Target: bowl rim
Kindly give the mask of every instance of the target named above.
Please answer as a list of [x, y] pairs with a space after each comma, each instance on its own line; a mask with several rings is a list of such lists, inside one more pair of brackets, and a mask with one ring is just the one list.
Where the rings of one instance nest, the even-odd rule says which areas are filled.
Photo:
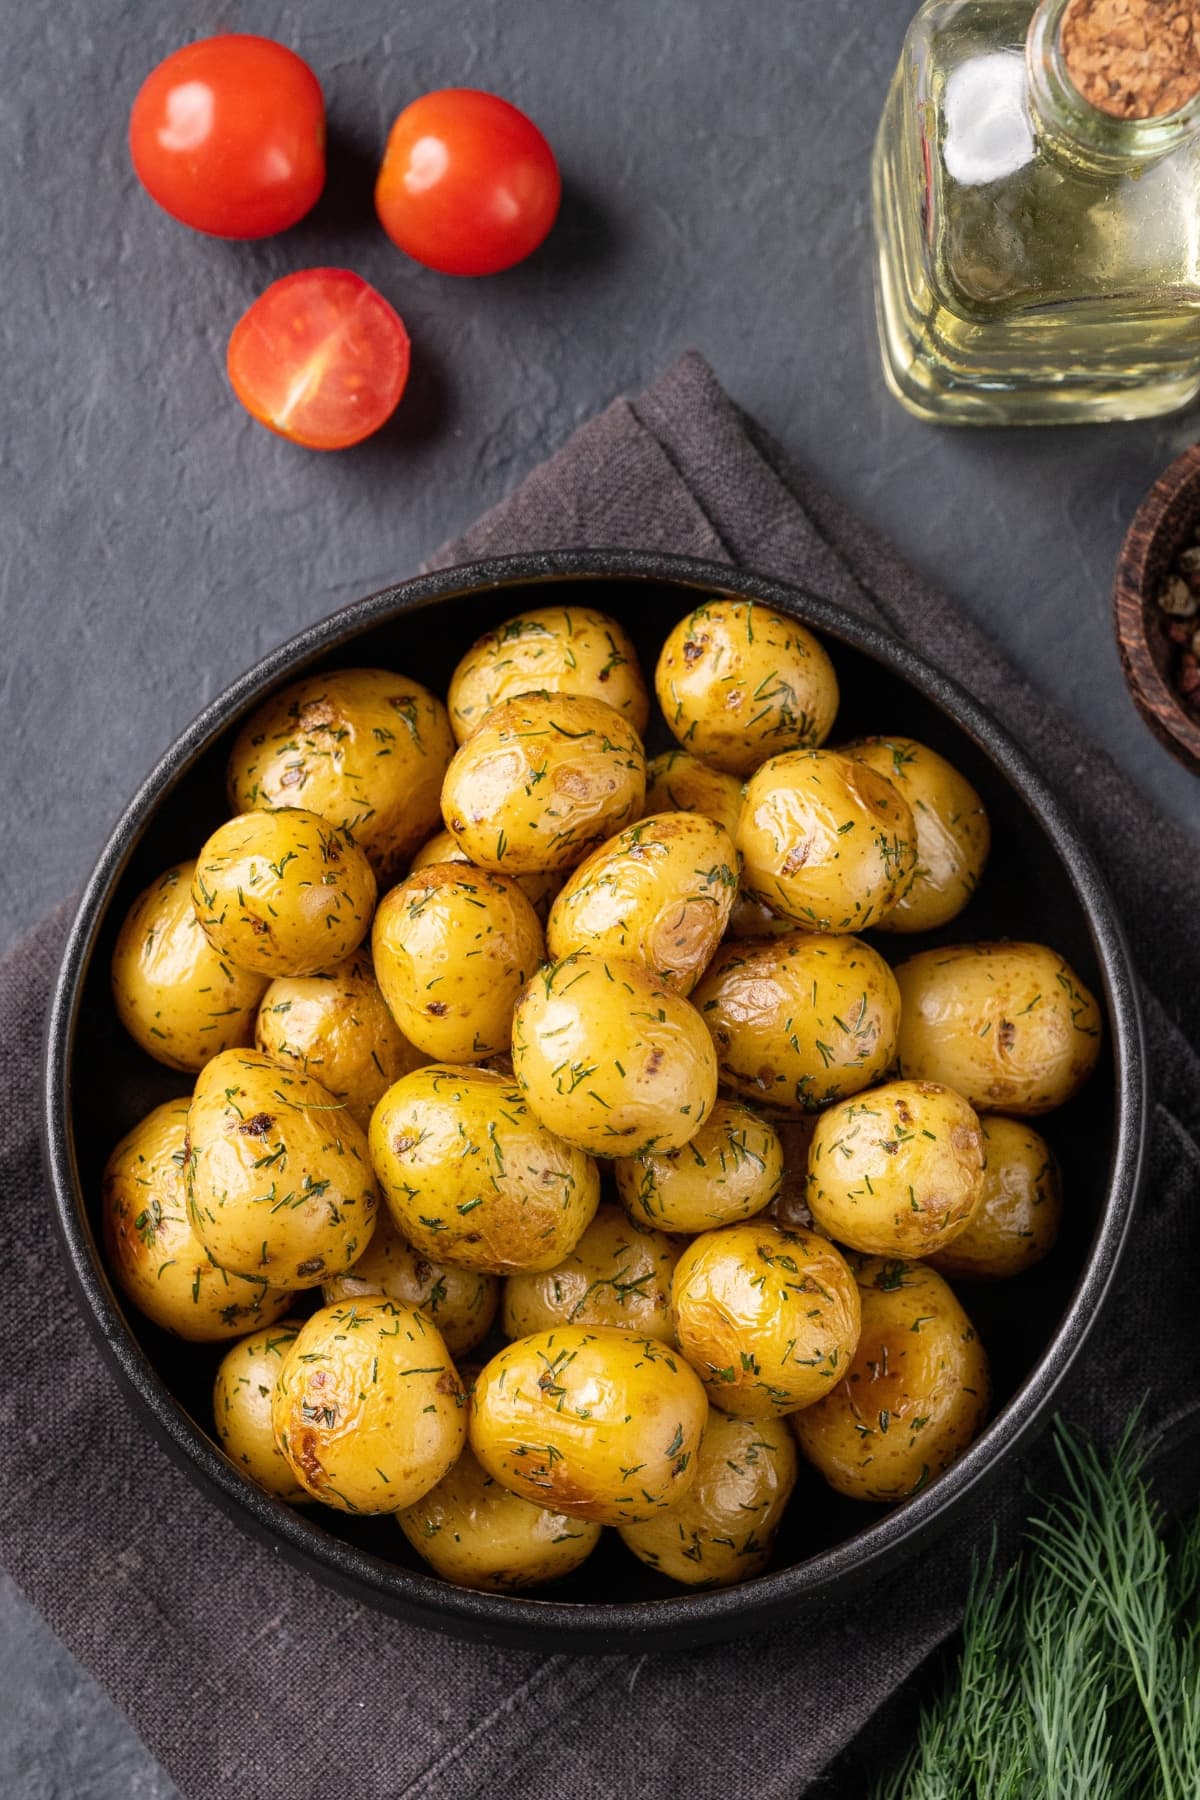
[[1121, 666], [1130, 695], [1144, 723], [1169, 753], [1193, 773], [1200, 774], [1200, 723], [1189, 715], [1178, 692], [1160, 671], [1150, 643], [1151, 613], [1156, 604], [1147, 584], [1148, 561], [1155, 550], [1165, 518], [1182, 493], [1194, 489], [1200, 520], [1200, 445], [1192, 445], [1169, 463], [1143, 497], [1122, 540], [1114, 580], [1112, 616]]
[[[483, 559], [412, 577], [343, 607], [277, 646], [214, 698], [169, 746], [121, 813], [85, 886], [65, 944], [47, 1018], [44, 1054], [43, 1152], [71, 1278], [87, 1320], [125, 1391], [134, 1397], [163, 1445], [217, 1504], [300, 1565], [373, 1605], [428, 1626], [480, 1640], [605, 1653], [618, 1648], [676, 1648], [735, 1636], [789, 1616], [817, 1597], [875, 1575], [948, 1526], [963, 1504], [1046, 1419], [1051, 1402], [1094, 1327], [1129, 1235], [1144, 1163], [1148, 1079], [1138, 990], [1125, 934], [1098, 866], [1076, 826], [1027, 756], [988, 710], [911, 647], [801, 586], [724, 564], [665, 553], [618, 548], [539, 552]], [[544, 582], [637, 581], [724, 592], [775, 606], [885, 666], [948, 714], [1014, 787], [1048, 838], [1076, 895], [1096, 956], [1112, 1036], [1116, 1141], [1103, 1209], [1070, 1300], [1036, 1365], [965, 1455], [929, 1487], [835, 1546], [738, 1586], [609, 1605], [474, 1591], [392, 1563], [325, 1531], [316, 1522], [259, 1489], [238, 1471], [168, 1390], [127, 1326], [89, 1227], [72, 1137], [70, 1067], [82, 990], [106, 909], [150, 815], [203, 753], [267, 692], [367, 630], [457, 597]]]

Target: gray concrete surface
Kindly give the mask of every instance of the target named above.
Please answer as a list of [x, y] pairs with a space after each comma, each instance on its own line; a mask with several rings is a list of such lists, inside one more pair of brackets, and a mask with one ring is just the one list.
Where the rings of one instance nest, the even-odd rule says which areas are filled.
[[[1129, 514], [1163, 463], [1197, 435], [1195, 418], [1074, 432], [945, 434], [910, 421], [882, 391], [870, 312], [866, 185], [871, 138], [912, 0], [604, 0], [353, 0], [198, 9], [179, 0], [34, 0], [0, 9], [3, 442], [0, 452], [0, 687], [6, 776], [0, 791], [0, 950], [82, 879], [120, 806], [162, 749], [202, 704], [266, 648], [332, 608], [408, 572], [614, 395], [646, 383], [690, 343], [705, 351], [735, 397], [951, 591], [1039, 685], [1114, 753], [1152, 800], [1200, 834], [1200, 789], [1143, 731], [1122, 686], [1108, 619], [1112, 564]], [[329, 194], [311, 220], [275, 242], [241, 247], [200, 239], [170, 222], [137, 189], [124, 148], [128, 104], [147, 69], [186, 38], [229, 26], [281, 36], [311, 60], [326, 88], [333, 148]], [[390, 117], [415, 93], [450, 83], [494, 87], [529, 110], [558, 149], [568, 189], [563, 218], [548, 246], [525, 267], [486, 282], [453, 282], [408, 265], [376, 229], [369, 201], [373, 169]], [[371, 278], [407, 318], [415, 347], [411, 388], [393, 425], [376, 441], [339, 457], [316, 457], [275, 440], [245, 418], [225, 387], [224, 346], [232, 322], [269, 279], [311, 263], [348, 264]], [[0, 1590], [0, 1793], [12, 1800], [114, 1800], [173, 1792], [117, 1716], [10, 1587]]]

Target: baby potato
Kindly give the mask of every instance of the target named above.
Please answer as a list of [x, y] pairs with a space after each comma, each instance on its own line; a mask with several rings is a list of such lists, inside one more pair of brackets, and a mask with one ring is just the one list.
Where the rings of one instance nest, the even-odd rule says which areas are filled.
[[446, 775], [441, 803], [446, 826], [475, 865], [511, 875], [567, 871], [577, 866], [590, 851], [642, 815], [645, 789], [645, 760], [640, 738], [628, 720], [602, 701], [575, 694], [529, 693], [494, 708], [457, 752]]
[[699, 1129], [717, 1097], [717, 1060], [702, 1019], [687, 1001], [634, 963], [578, 953], [543, 969], [521, 994], [513, 1019], [513, 1061], [517, 1082], [531, 1109], [550, 1131], [591, 1154], [601, 1156], [634, 1155], [647, 1148], [670, 1149], [686, 1143]]
[[213, 1388], [213, 1409], [216, 1434], [226, 1455], [265, 1490], [292, 1504], [306, 1503], [310, 1497], [275, 1443], [271, 1421], [273, 1391], [285, 1357], [300, 1332], [303, 1321], [288, 1319], [243, 1338], [227, 1352], [218, 1368]]
[[108, 1158], [102, 1181], [101, 1214], [107, 1266], [125, 1295], [154, 1324], [178, 1337], [199, 1343], [231, 1338], [278, 1319], [290, 1304], [291, 1294], [256, 1275], [240, 1276], [216, 1265], [196, 1235], [188, 1218], [184, 1176], [189, 1100], [181, 1099], [160, 1104], [120, 1141]]
[[511, 878], [457, 864], [435, 864], [399, 883], [380, 902], [373, 926], [372, 945], [376, 976], [385, 999], [401, 1031], [429, 1058], [468, 1064], [509, 1049], [514, 1006], [520, 991], [542, 961], [545, 949], [542, 928], [530, 903]]
[[941, 755], [909, 738], [871, 737], [845, 745], [842, 753], [884, 775], [911, 810], [916, 832], [916, 869], [909, 886], [878, 925], [883, 930], [901, 932], [929, 931], [946, 923], [963, 910], [976, 889], [988, 857], [991, 831], [983, 803], [973, 786]]
[[380, 1211], [375, 1230], [365, 1251], [347, 1273], [322, 1284], [324, 1303], [332, 1304], [378, 1293], [420, 1309], [440, 1331], [450, 1353], [456, 1358], [470, 1352], [485, 1338], [498, 1310], [501, 1286], [495, 1275], [432, 1261], [411, 1246], [397, 1230], [386, 1207]]
[[442, 1479], [461, 1454], [466, 1438], [466, 1395], [441, 1335], [420, 1311], [384, 1296], [366, 1296], [320, 1309], [305, 1322], [279, 1372], [271, 1405], [274, 1439], [300, 1483], [316, 1500], [349, 1513], [393, 1512], [416, 1502]]
[[511, 1080], [495, 1072], [434, 1064], [409, 1074], [387, 1091], [373, 1115], [369, 1136], [371, 1158], [395, 1225], [420, 1253], [443, 1263], [494, 1274], [553, 1269], [573, 1249], [594, 1216], [599, 1196], [599, 1174], [590, 1158], [543, 1127]]
[[684, 995], [692, 991], [723, 937], [738, 884], [736, 851], [725, 827], [702, 815], [677, 812], [648, 817], [631, 826], [595, 851], [569, 878], [552, 906], [547, 931], [547, 949], [555, 961], [581, 951], [641, 962], [664, 985]]
[[1062, 1182], [1056, 1158], [1046, 1141], [1023, 1121], [996, 1116], [981, 1119], [986, 1155], [982, 1198], [963, 1231], [930, 1259], [930, 1265], [951, 1280], [997, 1280], [1021, 1274], [1045, 1258], [1057, 1241], [1062, 1212]]
[[192, 877], [191, 896], [202, 930], [215, 951], [239, 967], [269, 977], [315, 975], [340, 963], [358, 948], [369, 927], [376, 896], [376, 879], [364, 854], [345, 833], [307, 810], [284, 809], [243, 814], [222, 825], [203, 845]]
[[610, 1203], [602, 1204], [574, 1248], [551, 1271], [511, 1274], [505, 1283], [501, 1313], [504, 1333], [510, 1339], [522, 1338], [561, 1324], [614, 1327], [673, 1343], [674, 1333], [670, 1315], [670, 1285], [678, 1248], [665, 1233], [631, 1221], [619, 1207]]
[[424, 1054], [406, 1040], [394, 1021], [376, 981], [369, 954], [362, 949], [324, 975], [275, 979], [265, 991], [258, 1013], [254, 1036], [257, 1049], [284, 1065], [290, 1064], [319, 1081], [335, 1100], [343, 1101], [351, 1118], [365, 1131], [374, 1105], [392, 1082], [426, 1060]]
[[562, 1326], [511, 1343], [488, 1363], [476, 1381], [470, 1412], [470, 1445], [485, 1470], [516, 1495], [575, 1517], [618, 1526], [649, 1518], [684, 1496], [696, 1475], [696, 1455], [708, 1411], [702, 1385], [686, 1361], [660, 1340], [623, 1330]]
[[758, 603], [717, 595], [698, 606], [668, 635], [657, 664], [655, 684], [661, 710], [674, 736], [687, 750], [731, 774], [745, 776], [777, 752], [823, 744], [832, 728], [840, 697], [833, 667], [819, 640], [795, 620]]
[[837, 1492], [857, 1500], [896, 1502], [917, 1493], [965, 1452], [983, 1425], [990, 1399], [988, 1360], [971, 1323], [945, 1280], [926, 1264], [868, 1259], [856, 1268], [862, 1303], [862, 1328], [858, 1347], [845, 1378], [814, 1406], [794, 1416], [790, 1422], [802, 1452]]
[[302, 807], [349, 833], [366, 854], [382, 884], [395, 879], [409, 856], [439, 823], [441, 784], [455, 746], [444, 704], [420, 684], [382, 669], [335, 670], [301, 679], [270, 698], [250, 716], [235, 742], [228, 769], [228, 797], [236, 812]]
[[969, 1103], [951, 1089], [932, 1082], [893, 1081], [830, 1108], [818, 1117], [809, 1153], [808, 1204], [817, 1227], [841, 1244], [870, 1255], [917, 1259], [942, 1249], [966, 1230], [983, 1194], [985, 1144], [981, 1123]]
[[778, 1527], [796, 1481], [798, 1462], [795, 1446], [786, 1423], [772, 1419], [746, 1420], [711, 1412], [699, 1447], [696, 1477], [689, 1492], [670, 1509], [643, 1523], [620, 1527], [621, 1540], [643, 1562], [675, 1580], [696, 1588], [727, 1586], [757, 1576], [769, 1562]]
[[771, 758], [748, 781], [737, 837], [745, 890], [773, 910], [811, 931], [842, 933], [862, 931], [884, 917], [907, 889], [916, 867], [916, 832], [910, 807], [886, 778], [864, 764], [832, 751], [801, 751]]
[[1076, 1093], [1096, 1065], [1101, 1042], [1101, 1015], [1095, 999], [1060, 955], [1038, 943], [974, 943], [922, 952], [895, 968], [902, 1006], [899, 1039], [900, 1070], [906, 1078], [939, 1082], [958, 1090], [977, 1110], [1036, 1115], [1063, 1104]]
[[590, 697], [605, 703], [623, 715], [639, 735], [644, 734], [649, 714], [649, 699], [635, 648], [621, 625], [608, 615], [583, 607], [552, 607], [522, 613], [482, 636], [459, 662], [450, 682], [448, 701], [454, 735], [460, 744], [468, 739], [487, 713], [504, 702], [535, 691]]
[[653, 757], [647, 765], [646, 815], [675, 811], [705, 815], [724, 826], [731, 838], [735, 837], [742, 804], [742, 783], [738, 777], [726, 773], [681, 749], [673, 749]]
[[366, 1138], [341, 1105], [314, 1079], [287, 1069], [260, 1052], [231, 1050], [214, 1058], [201, 1073], [188, 1112], [185, 1164], [188, 1217], [204, 1248], [223, 1269], [295, 1289], [309, 1288], [347, 1270], [365, 1249], [374, 1226], [379, 1194], [369, 1164]]
[[[527, 874], [512, 877], [533, 907], [544, 928], [549, 915], [550, 908], [562, 885], [562, 878], [555, 874]], [[411, 862], [410, 874], [414, 874], [435, 863], [449, 862], [474, 866], [450, 832], [442, 830], [427, 841]]]
[[112, 991], [119, 1019], [140, 1047], [158, 1061], [179, 1071], [196, 1072], [220, 1050], [250, 1043], [253, 1034], [255, 1010], [266, 986], [266, 978], [235, 966], [215, 951], [200, 927], [190, 893], [195, 861], [185, 861], [172, 866], [138, 895], [121, 926], [112, 960]]
[[419, 1501], [397, 1513], [396, 1521], [410, 1544], [440, 1577], [456, 1585], [499, 1593], [534, 1587], [563, 1577], [579, 1568], [600, 1542], [603, 1526], [541, 1507], [509, 1491], [485, 1471], [468, 1446], [443, 1480]]
[[860, 1330], [860, 1303], [855, 1279], [838, 1249], [822, 1236], [803, 1230], [787, 1231], [767, 1219], [756, 1219], [703, 1234], [686, 1246], [676, 1266], [672, 1289], [672, 1312], [680, 1350], [703, 1381], [711, 1404], [742, 1418], [765, 1419], [784, 1415], [816, 1403], [842, 1378], [853, 1356]]
[[647, 1151], [635, 1157], [617, 1159], [613, 1170], [620, 1198], [634, 1223], [673, 1233], [702, 1233], [721, 1225], [744, 1220], [765, 1209], [776, 1195], [783, 1177], [783, 1153], [779, 1137], [773, 1127], [741, 1101], [719, 1098], [698, 1132], [681, 1148]]
[[900, 998], [893, 973], [873, 949], [854, 937], [819, 936], [800, 931], [768, 941], [727, 943], [717, 954], [692, 998], [716, 1044], [722, 1083], [785, 1114], [814, 1111], [878, 1082], [893, 1064], [900, 1023]]

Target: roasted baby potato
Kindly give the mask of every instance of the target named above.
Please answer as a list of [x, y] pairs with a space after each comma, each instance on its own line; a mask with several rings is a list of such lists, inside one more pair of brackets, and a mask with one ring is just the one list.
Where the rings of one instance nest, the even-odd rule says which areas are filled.
[[218, 1367], [213, 1390], [213, 1409], [216, 1434], [226, 1454], [265, 1490], [292, 1504], [306, 1503], [310, 1497], [275, 1443], [271, 1420], [274, 1388], [285, 1357], [295, 1342], [304, 1321], [287, 1319], [246, 1336], [229, 1350]]
[[515, 1494], [577, 1518], [618, 1525], [649, 1518], [684, 1496], [695, 1476], [697, 1452], [708, 1409], [701, 1383], [683, 1358], [658, 1339], [614, 1329], [562, 1326], [511, 1343], [488, 1363], [477, 1379], [470, 1409], [470, 1445], [486, 1471]]
[[376, 879], [365, 856], [346, 834], [308, 810], [285, 809], [246, 813], [226, 822], [203, 845], [192, 877], [191, 896], [203, 932], [215, 950], [238, 967], [269, 977], [313, 975], [338, 965], [357, 949], [369, 928], [376, 897]]
[[445, 778], [441, 808], [446, 826], [475, 865], [510, 875], [567, 871], [577, 866], [589, 852], [642, 815], [645, 789], [645, 760], [640, 738], [626, 718], [601, 701], [573, 694], [529, 693], [494, 708], [455, 755]]
[[655, 683], [661, 711], [676, 738], [687, 750], [727, 772], [745, 777], [767, 758], [789, 749], [819, 746], [830, 734], [838, 705], [837, 679], [827, 654], [815, 637], [796, 621], [755, 602], [715, 596], [694, 609], [668, 636], [657, 663]]
[[196, 863], [189, 861], [173, 865], [137, 897], [123, 922], [112, 957], [112, 991], [119, 1019], [139, 1046], [158, 1061], [178, 1070], [196, 1072], [218, 1051], [250, 1043], [253, 1034], [255, 1011], [266, 985], [266, 977], [239, 968], [216, 952], [202, 931], [189, 892]]
[[452, 1357], [465, 1356], [485, 1338], [499, 1306], [500, 1284], [495, 1275], [433, 1261], [412, 1247], [396, 1228], [385, 1206], [380, 1213], [369, 1245], [350, 1270], [321, 1286], [326, 1305], [352, 1300], [363, 1295], [380, 1294], [420, 1309], [440, 1332]]
[[552, 906], [547, 929], [548, 954], [557, 961], [578, 951], [640, 962], [666, 986], [684, 995], [692, 991], [724, 935], [738, 883], [736, 851], [726, 829], [704, 815], [676, 812], [644, 818], [597, 849], [569, 878]]
[[525, 1337], [561, 1324], [614, 1327], [673, 1343], [674, 1333], [670, 1315], [670, 1286], [679, 1247], [663, 1232], [632, 1222], [617, 1205], [603, 1204], [573, 1249], [551, 1271], [513, 1274], [505, 1282], [501, 1314], [504, 1333], [510, 1339]]
[[827, 1109], [818, 1117], [809, 1153], [807, 1202], [817, 1227], [840, 1244], [870, 1255], [918, 1260], [948, 1246], [966, 1230], [983, 1195], [985, 1144], [981, 1123], [969, 1103], [951, 1089], [931, 1082], [893, 1081]]
[[383, 669], [334, 671], [301, 679], [265, 702], [247, 721], [234, 746], [228, 770], [229, 799], [235, 811], [301, 807], [346, 830], [366, 853], [382, 884], [394, 880], [417, 846], [438, 826], [441, 783], [455, 746], [445, 708], [435, 696], [419, 684]]
[[277, 1062], [295, 1067], [318, 1080], [365, 1131], [375, 1103], [391, 1083], [426, 1060], [424, 1053], [408, 1042], [395, 1023], [376, 981], [369, 953], [362, 949], [323, 976], [277, 978], [267, 989], [260, 1004], [254, 1035], [256, 1047]]
[[649, 699], [633, 643], [618, 622], [605, 614], [581, 607], [557, 607], [533, 610], [513, 618], [481, 637], [460, 661], [451, 679], [448, 701], [452, 726], [459, 744], [468, 739], [487, 713], [503, 702], [536, 691], [591, 697], [612, 707], [626, 718], [639, 735], [644, 734], [649, 714]]
[[316, 1080], [285, 1068], [257, 1051], [229, 1050], [215, 1057], [200, 1074], [188, 1113], [185, 1164], [188, 1215], [197, 1237], [220, 1268], [294, 1289], [313, 1287], [349, 1269], [368, 1244], [378, 1205], [378, 1191], [370, 1167], [365, 1136], [339, 1103]]
[[688, 1493], [667, 1511], [646, 1522], [620, 1527], [621, 1540], [644, 1563], [677, 1581], [698, 1589], [731, 1585], [761, 1573], [770, 1559], [777, 1530], [796, 1481], [798, 1462], [795, 1446], [786, 1423], [772, 1419], [739, 1419], [711, 1412], [698, 1451], [696, 1477]]
[[786, 1231], [769, 1220], [757, 1219], [703, 1234], [687, 1245], [677, 1263], [672, 1288], [672, 1313], [680, 1350], [702, 1379], [712, 1405], [742, 1418], [764, 1419], [784, 1415], [819, 1401], [845, 1374], [859, 1337], [860, 1305], [855, 1279], [837, 1248], [820, 1235], [802, 1230]]
[[857, 1500], [896, 1502], [917, 1493], [958, 1458], [978, 1434], [986, 1417], [990, 1388], [987, 1358], [972, 1325], [945, 1280], [926, 1264], [866, 1259], [856, 1269], [862, 1300], [862, 1327], [858, 1348], [843, 1381], [814, 1406], [792, 1417], [791, 1424], [803, 1454], [838, 1492]]
[[944, 1083], [961, 1093], [977, 1110], [1036, 1115], [1063, 1104], [1077, 1092], [1096, 1064], [1101, 1042], [1101, 1016], [1096, 1001], [1062, 957], [1042, 944], [1004, 942], [971, 944], [925, 951], [897, 966], [895, 973], [902, 1005], [899, 1045], [900, 1070], [906, 1078]]
[[900, 1023], [900, 996], [892, 972], [875, 951], [858, 939], [798, 932], [771, 940], [728, 943], [719, 950], [692, 998], [716, 1044], [722, 1082], [738, 1092], [784, 1113], [816, 1110], [878, 1082], [893, 1064]]
[[951, 1280], [997, 1280], [1021, 1274], [1041, 1261], [1056, 1244], [1062, 1215], [1062, 1182], [1056, 1158], [1046, 1141], [1024, 1121], [996, 1116], [981, 1119], [986, 1152], [982, 1199], [964, 1228], [949, 1245], [937, 1251], [929, 1264]]
[[[550, 908], [562, 885], [562, 877], [555, 874], [528, 874], [512, 877], [530, 902], [544, 928], [549, 915]], [[413, 859], [409, 873], [415, 874], [435, 863], [449, 862], [474, 866], [452, 835], [443, 829], [430, 838]]]
[[614, 1162], [614, 1177], [622, 1201], [633, 1222], [665, 1232], [692, 1234], [748, 1218], [765, 1209], [776, 1195], [783, 1177], [783, 1149], [775, 1129], [747, 1105], [739, 1101], [719, 1098], [697, 1133], [682, 1148], [650, 1151]]
[[101, 1213], [108, 1266], [126, 1297], [160, 1328], [193, 1342], [217, 1341], [237, 1336], [278, 1319], [290, 1305], [290, 1293], [256, 1275], [242, 1277], [216, 1265], [197, 1237], [188, 1218], [184, 1175], [189, 1101], [182, 1098], [159, 1105], [119, 1142], [108, 1159], [102, 1181]]
[[495, 1274], [552, 1269], [573, 1249], [594, 1215], [599, 1198], [599, 1174], [590, 1158], [543, 1127], [512, 1082], [499, 1073], [433, 1064], [406, 1076], [386, 1093], [373, 1114], [369, 1136], [371, 1157], [395, 1225], [418, 1251], [438, 1261]]
[[531, 1109], [550, 1131], [596, 1156], [634, 1155], [647, 1148], [670, 1149], [686, 1143], [699, 1129], [717, 1097], [717, 1060], [703, 1021], [689, 1002], [654, 978], [638, 964], [579, 953], [544, 969], [524, 988], [513, 1019], [513, 1064], [518, 1084]]
[[723, 772], [680, 748], [658, 754], [648, 762], [645, 807], [647, 816], [672, 811], [702, 814], [724, 826], [731, 838], [735, 837], [742, 804], [743, 785], [739, 777]]
[[748, 782], [737, 837], [746, 892], [807, 930], [842, 934], [862, 931], [885, 917], [907, 889], [916, 867], [916, 832], [910, 808], [887, 779], [865, 765], [832, 751], [800, 751], [775, 757], [761, 766]]
[[386, 1297], [367, 1296], [321, 1309], [305, 1322], [278, 1375], [271, 1408], [275, 1440], [300, 1483], [314, 1498], [349, 1513], [394, 1512], [417, 1501], [443, 1478], [462, 1452], [466, 1436], [466, 1395], [441, 1335], [420, 1311]]
[[434, 864], [409, 877], [383, 897], [375, 917], [371, 940], [376, 976], [385, 999], [402, 1033], [432, 1059], [470, 1063], [509, 1049], [514, 1006], [521, 989], [542, 962], [545, 947], [542, 927], [529, 901], [511, 878], [457, 864]]
[[950, 921], [966, 906], [981, 878], [990, 848], [990, 826], [983, 803], [973, 786], [941, 755], [909, 738], [871, 737], [845, 745], [842, 753], [884, 775], [910, 808], [915, 826], [917, 855], [915, 873], [905, 892], [878, 924], [880, 929], [898, 932], [929, 931]]
[[600, 1541], [603, 1526], [536, 1505], [507, 1489], [486, 1472], [468, 1446], [442, 1481], [419, 1501], [397, 1513], [396, 1520], [411, 1546], [443, 1579], [463, 1587], [501, 1593], [537, 1586], [563, 1577], [581, 1566]]

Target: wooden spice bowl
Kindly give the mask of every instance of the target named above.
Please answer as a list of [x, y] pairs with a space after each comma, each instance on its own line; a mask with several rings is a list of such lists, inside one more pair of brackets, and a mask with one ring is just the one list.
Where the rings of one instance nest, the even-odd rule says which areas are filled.
[[1114, 623], [1123, 670], [1134, 701], [1146, 724], [1171, 754], [1194, 773], [1200, 773], [1200, 722], [1189, 712], [1169, 673], [1173, 648], [1166, 634], [1166, 620], [1156, 601], [1177, 555], [1200, 525], [1200, 446], [1193, 446], [1172, 462], [1152, 487], [1133, 518], [1123, 545], [1117, 569], [1114, 596]]

